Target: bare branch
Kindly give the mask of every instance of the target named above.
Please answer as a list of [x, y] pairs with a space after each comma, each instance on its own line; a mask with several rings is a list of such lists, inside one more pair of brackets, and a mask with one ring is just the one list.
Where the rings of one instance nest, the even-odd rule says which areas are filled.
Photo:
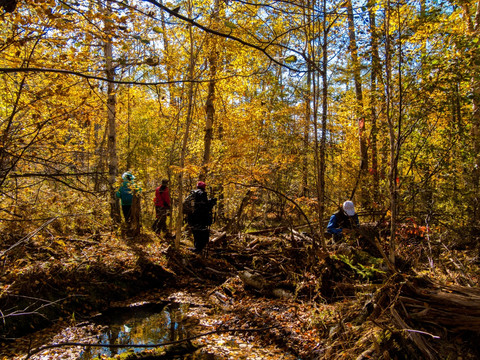
[[97, 175], [106, 174], [106, 172], [80, 172], [78, 173], [34, 173], [16, 174], [12, 174], [9, 176], [14, 178], [33, 177], [49, 177], [53, 178], [60, 177], [83, 176], [90, 176]]
[[16, 243], [11, 246], [7, 249], [0, 253], [0, 258], [4, 256], [4, 255], [18, 246], [28, 241], [29, 240], [38, 233], [55, 220], [58, 218], [56, 217], [50, 219], [40, 226], [40, 227], [33, 231], [31, 233], [24, 237]]

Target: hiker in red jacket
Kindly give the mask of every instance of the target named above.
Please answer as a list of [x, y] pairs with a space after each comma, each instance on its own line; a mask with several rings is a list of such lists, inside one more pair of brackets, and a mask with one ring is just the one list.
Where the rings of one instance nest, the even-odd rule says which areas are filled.
[[169, 193], [168, 183], [168, 179], [163, 179], [161, 186], [157, 187], [155, 193], [155, 198], [154, 200], [156, 212], [156, 219], [153, 225], [153, 230], [159, 235], [165, 231], [166, 237], [170, 237], [167, 227], [166, 223], [166, 219], [169, 213], [171, 205], [171, 201]]

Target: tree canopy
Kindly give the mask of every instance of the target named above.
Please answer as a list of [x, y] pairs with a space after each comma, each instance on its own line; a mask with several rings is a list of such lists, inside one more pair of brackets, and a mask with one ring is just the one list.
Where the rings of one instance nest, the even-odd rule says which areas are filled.
[[[163, 178], [170, 178], [174, 195], [192, 187], [200, 176], [222, 197], [221, 216], [225, 223], [236, 217], [243, 201], [250, 223], [267, 216], [302, 221], [298, 207], [323, 229], [327, 214], [350, 197], [362, 211], [391, 217], [393, 224], [411, 216], [418, 222], [447, 227], [468, 224], [476, 229], [479, 219], [480, 138], [478, 65], [479, 53], [477, 6], [474, 2], [383, 1], [351, 2], [283, 1], [183, 1], [163, 2], [149, 1], [39, 1], [3, 2], [0, 29], [1, 122], [0, 185], [4, 231], [40, 219], [92, 213], [108, 222], [108, 200], [122, 172], [132, 170], [144, 189], [144, 200], [150, 210], [152, 191]], [[295, 207], [278, 193], [294, 200]]]
[[[296, 350], [296, 359], [322, 356], [329, 359], [370, 357], [435, 359], [443, 351], [458, 357], [463, 346], [470, 359], [478, 356], [478, 320], [480, 295], [476, 289], [479, 277], [480, 179], [480, 3], [469, 0], [362, 0], [247, 0], [75, 0], [0, 0], [0, 259], [3, 265], [0, 275], [0, 341], [40, 328], [53, 319], [89, 315], [141, 291], [171, 285], [186, 288], [194, 281], [201, 296], [229, 313], [218, 324], [235, 329], [240, 315], [259, 328], [271, 324], [269, 335]], [[216, 256], [190, 253], [184, 230], [183, 200], [198, 181], [206, 181], [208, 196], [218, 199], [209, 250]], [[362, 224], [339, 243], [324, 232], [330, 217], [347, 200], [352, 200]], [[168, 179], [172, 205], [165, 237], [150, 228], [155, 218], [154, 194], [163, 179]], [[117, 191], [127, 170], [135, 176], [132, 223], [124, 224]], [[274, 298], [289, 305], [271, 305]], [[33, 356], [31, 342], [24, 350]]]

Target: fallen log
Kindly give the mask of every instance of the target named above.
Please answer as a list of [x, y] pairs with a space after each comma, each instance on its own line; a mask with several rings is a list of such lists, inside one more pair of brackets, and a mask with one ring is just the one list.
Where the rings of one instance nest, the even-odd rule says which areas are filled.
[[342, 293], [352, 294], [361, 293], [372, 293], [376, 291], [381, 285], [380, 284], [370, 283], [352, 283], [339, 282], [335, 283], [334, 288], [336, 291], [340, 291]]
[[313, 239], [299, 232], [294, 229], [291, 229], [292, 233], [295, 239], [295, 240], [303, 242], [313, 242]]
[[306, 227], [308, 227], [308, 224], [300, 224], [302, 225], [297, 225], [292, 227], [290, 226], [276, 226], [259, 230], [246, 232], [245, 234], [248, 235], [261, 235], [273, 233], [273, 234], [277, 234], [284, 231], [291, 229], [298, 229]]
[[217, 235], [209, 241], [209, 245], [210, 244], [214, 246], [217, 246], [221, 244], [225, 244], [227, 232], [223, 232]]
[[293, 294], [284, 289], [275, 286], [276, 284], [268, 282], [261, 274], [251, 273], [247, 271], [239, 271], [239, 276], [242, 281], [245, 285], [249, 286], [257, 290], [262, 293], [273, 296], [278, 298], [287, 299], [292, 298]]
[[396, 274], [376, 294], [370, 319], [376, 319], [382, 312], [387, 311], [391, 316], [391, 321], [405, 340], [410, 340], [421, 353], [425, 359], [435, 359], [434, 346], [433, 342], [440, 337], [445, 337], [447, 332], [453, 335], [460, 332], [466, 331], [476, 334], [480, 334], [480, 289], [464, 286], [439, 284], [428, 278], [416, 277], [408, 277]]
[[403, 288], [399, 298], [407, 312], [408, 317], [414, 320], [441, 326], [451, 331], [469, 330], [468, 331], [480, 332], [480, 290], [476, 288], [457, 286], [449, 286], [437, 284], [427, 279], [415, 279], [412, 281], [408, 281]]
[[[436, 354], [434, 354], [432, 349], [428, 345], [420, 334], [415, 332], [410, 332], [408, 335], [410, 338], [421, 352], [423, 354], [423, 358], [431, 360], [437, 359]], [[391, 313], [396, 324], [399, 329], [406, 331], [410, 330], [407, 324], [397, 312], [396, 310], [392, 308]]]
[[239, 272], [239, 276], [243, 283], [254, 288], [258, 290], [262, 290], [264, 289], [266, 285], [266, 281], [261, 275], [248, 272], [249, 271], [241, 271], [243, 272]]
[[480, 334], [480, 289], [472, 287], [455, 285], [441, 284], [429, 278], [403, 275], [398, 273], [387, 280], [376, 293], [374, 298], [365, 309], [367, 313], [366, 319], [370, 319], [377, 324], [384, 324], [387, 316], [389, 324], [382, 327], [396, 337], [397, 344], [409, 354], [406, 358], [419, 359], [438, 359], [440, 342], [444, 342], [468, 331], [475, 338]]
[[406, 358], [417, 359], [438, 359], [441, 348], [441, 344], [467, 332], [474, 338], [480, 334], [480, 289], [472, 287], [445, 284], [441, 284], [429, 278], [409, 276], [398, 273], [388, 279], [376, 293], [374, 298], [365, 309], [368, 315], [365, 317], [394, 335], [398, 344], [409, 354]]

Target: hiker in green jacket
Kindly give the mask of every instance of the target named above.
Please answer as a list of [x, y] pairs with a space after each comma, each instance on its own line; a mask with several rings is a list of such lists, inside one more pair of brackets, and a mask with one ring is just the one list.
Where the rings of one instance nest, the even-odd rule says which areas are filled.
[[124, 217], [126, 223], [130, 222], [132, 202], [133, 200], [133, 195], [140, 192], [141, 188], [136, 185], [134, 181], [135, 177], [131, 172], [127, 171], [122, 176], [123, 182], [122, 184], [116, 193], [116, 195], [121, 201], [122, 210]]

